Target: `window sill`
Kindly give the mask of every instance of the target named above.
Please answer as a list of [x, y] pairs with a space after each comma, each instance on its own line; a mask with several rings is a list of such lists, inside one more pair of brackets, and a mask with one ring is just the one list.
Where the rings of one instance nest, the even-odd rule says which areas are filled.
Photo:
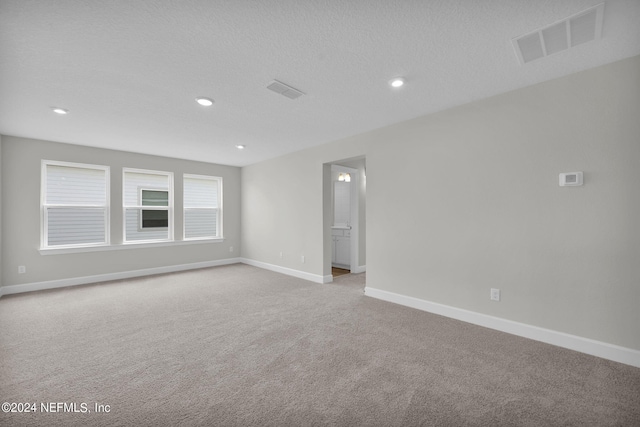
[[81, 247], [49, 248], [40, 248], [39, 251], [41, 255], [51, 255], [77, 253], [96, 252], [117, 250], [136, 249], [159, 247], [165, 247], [180, 246], [197, 244], [218, 243], [223, 242], [225, 238], [208, 238], [206, 239], [197, 239], [174, 241], [150, 242], [128, 242], [119, 244]]

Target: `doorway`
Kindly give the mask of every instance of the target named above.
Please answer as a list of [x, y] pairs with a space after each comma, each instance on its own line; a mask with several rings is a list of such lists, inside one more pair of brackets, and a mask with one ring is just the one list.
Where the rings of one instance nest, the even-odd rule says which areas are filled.
[[364, 272], [366, 268], [365, 257], [365, 240], [366, 232], [365, 203], [366, 189], [365, 158], [361, 157], [325, 164], [324, 188], [324, 220], [325, 252], [324, 268], [325, 282], [331, 282], [333, 278], [344, 274]]

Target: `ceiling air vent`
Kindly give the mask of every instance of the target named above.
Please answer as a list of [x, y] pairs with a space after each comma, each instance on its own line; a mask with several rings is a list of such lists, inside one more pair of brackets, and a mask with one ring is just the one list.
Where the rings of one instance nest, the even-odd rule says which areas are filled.
[[581, 44], [600, 39], [602, 30], [604, 2], [556, 23], [513, 39], [512, 41], [517, 57], [521, 64], [527, 63], [546, 56], [551, 55]]
[[284, 96], [291, 99], [296, 99], [304, 94], [304, 93], [296, 89], [276, 80], [275, 80], [267, 86], [267, 89], [271, 90]]

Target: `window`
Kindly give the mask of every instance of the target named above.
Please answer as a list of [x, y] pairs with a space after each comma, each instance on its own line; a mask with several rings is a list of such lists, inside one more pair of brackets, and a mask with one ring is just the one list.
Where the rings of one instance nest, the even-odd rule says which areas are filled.
[[123, 199], [124, 233], [123, 242], [128, 243], [134, 242], [163, 241], [173, 240], [173, 174], [169, 172], [151, 171], [125, 168], [123, 172]]
[[192, 175], [184, 174], [184, 240], [195, 239], [222, 238], [222, 178], [198, 175]]
[[[142, 210], [140, 229], [163, 228], [168, 228], [168, 210], [148, 210]], [[142, 206], [168, 206], [169, 201], [168, 196], [168, 191], [151, 190], [147, 189], [141, 189], [140, 197]]]
[[43, 159], [41, 177], [41, 215], [42, 219], [41, 234], [41, 248], [61, 248], [109, 245], [109, 167], [105, 166], [49, 161]]

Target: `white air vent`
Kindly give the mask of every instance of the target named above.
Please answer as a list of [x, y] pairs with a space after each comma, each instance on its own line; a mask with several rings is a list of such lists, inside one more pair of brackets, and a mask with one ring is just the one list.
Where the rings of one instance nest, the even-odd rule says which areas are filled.
[[519, 61], [524, 64], [546, 56], [551, 55], [581, 44], [600, 39], [602, 30], [604, 3], [602, 3], [551, 25], [511, 40]]
[[275, 79], [272, 83], [267, 86], [267, 89], [271, 90], [284, 96], [291, 99], [296, 99], [304, 94], [304, 93], [296, 89], [276, 80]]

